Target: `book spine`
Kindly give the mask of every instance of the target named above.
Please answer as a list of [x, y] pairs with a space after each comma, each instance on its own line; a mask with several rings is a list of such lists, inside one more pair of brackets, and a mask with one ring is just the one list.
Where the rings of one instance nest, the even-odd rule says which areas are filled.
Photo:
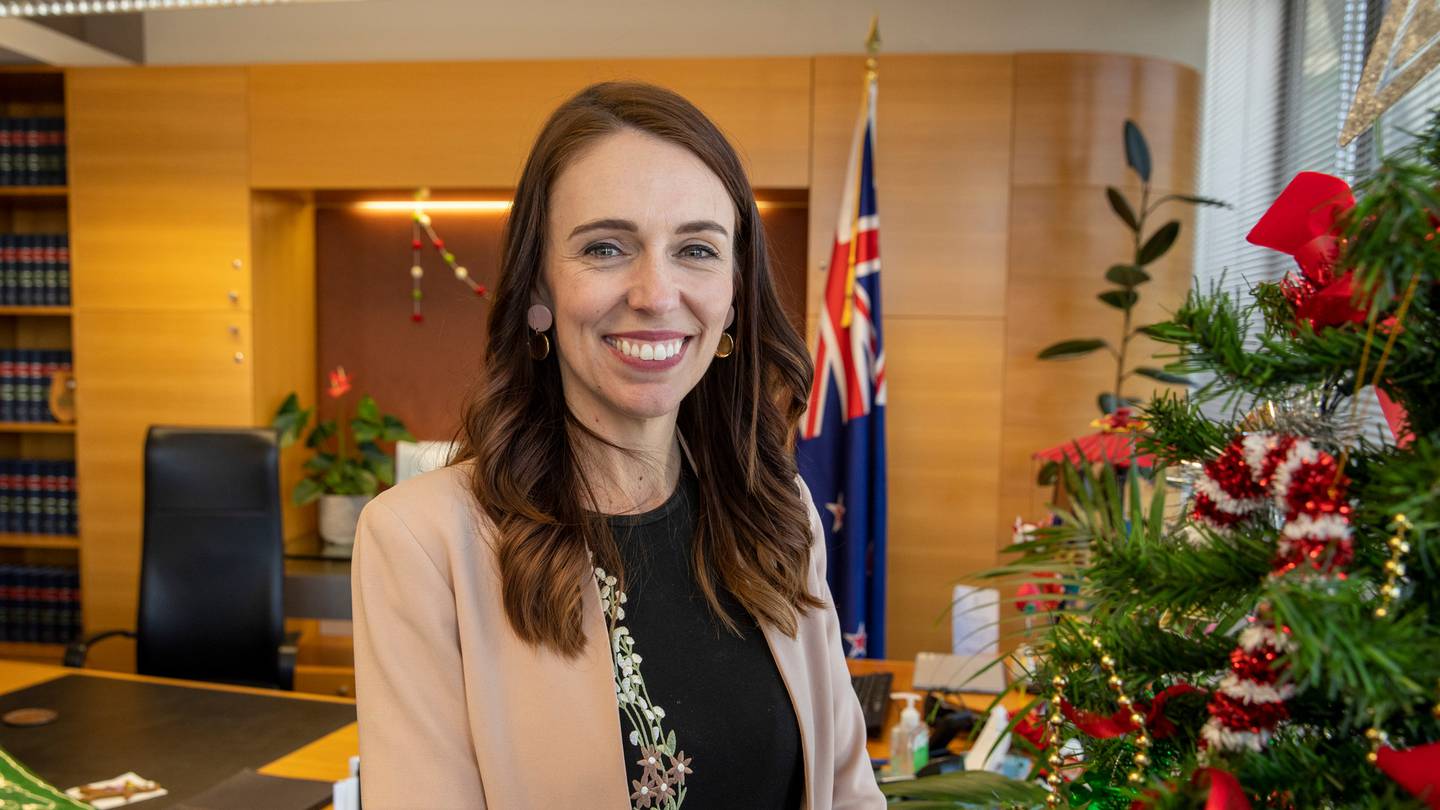
[[57, 304], [61, 306], [69, 306], [71, 302], [70, 291], [71, 287], [70, 250], [68, 232], [57, 235]]
[[13, 185], [15, 176], [14, 167], [15, 154], [12, 118], [0, 118], [0, 185], [8, 186]]
[[55, 235], [50, 234], [40, 236], [41, 246], [41, 266], [40, 281], [38, 285], [38, 296], [40, 304], [46, 306], [55, 306], [57, 299], [56, 279], [57, 273], [56, 266], [57, 262], [58, 248]]
[[22, 178], [22, 184], [31, 186], [40, 184], [40, 120], [35, 117], [27, 117], [23, 119], [24, 155], [24, 164]]
[[15, 235], [7, 233], [0, 236], [0, 305], [13, 305], [15, 301], [15, 264], [17, 248]]

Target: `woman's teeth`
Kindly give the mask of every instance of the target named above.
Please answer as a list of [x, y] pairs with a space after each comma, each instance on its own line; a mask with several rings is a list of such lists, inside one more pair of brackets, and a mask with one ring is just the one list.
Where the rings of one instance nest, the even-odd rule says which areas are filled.
[[605, 341], [627, 356], [646, 361], [663, 361], [678, 355], [685, 340], [681, 339], [651, 343], [634, 342], [619, 338], [607, 337]]

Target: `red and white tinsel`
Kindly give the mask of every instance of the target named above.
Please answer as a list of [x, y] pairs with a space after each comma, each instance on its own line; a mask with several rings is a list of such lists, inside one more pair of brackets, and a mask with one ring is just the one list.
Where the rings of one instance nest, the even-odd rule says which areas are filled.
[[[1192, 518], [1222, 534], [1268, 515], [1270, 504], [1284, 519], [1270, 576], [1299, 575], [1342, 578], [1353, 555], [1350, 524], [1351, 509], [1346, 497], [1347, 479], [1339, 473], [1337, 460], [1302, 437], [1258, 432], [1237, 438], [1206, 466], [1198, 482]], [[1238, 647], [1230, 654], [1230, 670], [1214, 693], [1208, 707], [1211, 718], [1201, 731], [1206, 746], [1221, 750], [1259, 750], [1267, 744], [1275, 727], [1288, 716], [1286, 702], [1294, 693], [1293, 685], [1281, 682], [1282, 670], [1275, 668], [1275, 661], [1293, 646], [1286, 629], [1273, 626], [1263, 605], [1241, 634]]]

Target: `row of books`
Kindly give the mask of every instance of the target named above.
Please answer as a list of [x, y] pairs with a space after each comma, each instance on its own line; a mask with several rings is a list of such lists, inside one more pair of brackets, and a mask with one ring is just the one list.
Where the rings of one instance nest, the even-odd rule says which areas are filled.
[[68, 234], [0, 234], [0, 306], [68, 306], [70, 302], [70, 254]]
[[61, 644], [75, 640], [81, 632], [79, 589], [79, 572], [77, 568], [50, 566], [0, 565], [0, 641], [16, 641]]
[[78, 513], [76, 465], [74, 460], [0, 459], [0, 532], [70, 536], [78, 535]]
[[67, 183], [65, 123], [63, 117], [13, 117], [0, 119], [0, 185], [63, 185]]
[[52, 378], [57, 371], [73, 371], [72, 353], [65, 350], [0, 349], [0, 422], [57, 422], [49, 407], [49, 395]]

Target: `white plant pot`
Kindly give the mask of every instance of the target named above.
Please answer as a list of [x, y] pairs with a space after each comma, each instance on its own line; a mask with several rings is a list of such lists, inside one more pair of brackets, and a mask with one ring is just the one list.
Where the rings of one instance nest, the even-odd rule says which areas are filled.
[[354, 543], [356, 528], [361, 511], [365, 505], [373, 496], [354, 496], [325, 494], [320, 497], [318, 520], [320, 537], [327, 543], [350, 545]]

